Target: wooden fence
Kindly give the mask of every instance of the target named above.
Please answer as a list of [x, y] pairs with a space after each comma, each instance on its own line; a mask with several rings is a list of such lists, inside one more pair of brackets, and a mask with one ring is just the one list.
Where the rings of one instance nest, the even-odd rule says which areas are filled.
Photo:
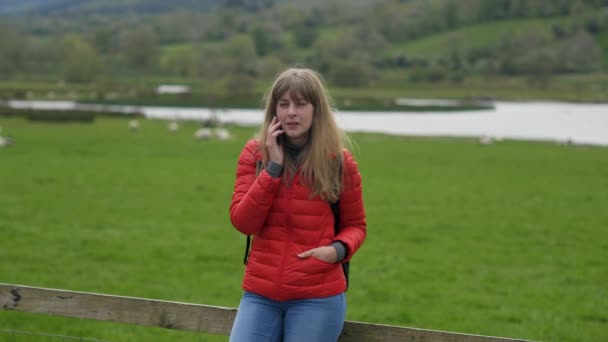
[[[129, 324], [225, 335], [229, 335], [237, 309], [231, 308], [118, 296], [33, 287], [0, 283], [0, 307], [5, 310], [105, 321], [117, 322]], [[443, 342], [512, 342], [525, 340], [484, 336], [366, 323], [347, 321], [339, 342], [386, 342], [391, 341], [428, 342], [432, 341]]]

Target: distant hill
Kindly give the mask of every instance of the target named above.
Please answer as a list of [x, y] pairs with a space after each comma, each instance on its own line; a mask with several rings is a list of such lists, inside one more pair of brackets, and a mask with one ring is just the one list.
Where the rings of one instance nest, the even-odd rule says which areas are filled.
[[429, 58], [434, 58], [447, 55], [456, 48], [461, 51], [474, 49], [483, 50], [491, 49], [499, 45], [502, 37], [509, 34], [518, 35], [528, 32], [534, 32], [549, 37], [552, 33], [552, 28], [557, 24], [567, 25], [570, 19], [566, 17], [548, 18], [514, 19], [487, 22], [454, 29], [449, 31], [432, 34], [427, 35], [421, 38], [398, 44], [393, 44], [389, 50], [391, 55], [404, 55]]
[[502, 78], [510, 81], [501, 84], [509, 95], [512, 80], [519, 82], [517, 88], [546, 89], [555, 85], [557, 97], [568, 98], [605, 99], [608, 64], [608, 3], [604, 0], [329, 0], [0, 0], [0, 75], [4, 78], [51, 78], [74, 83], [110, 83], [127, 76], [134, 79], [175, 77], [189, 85], [205, 79], [205, 88], [221, 99], [229, 93], [238, 93], [245, 99], [257, 89], [261, 80], [269, 78], [284, 67], [295, 64], [304, 64], [320, 71], [330, 84], [344, 88], [361, 89], [371, 85], [387, 89], [424, 85], [442, 85], [451, 91], [458, 90], [458, 96], [487, 95], [486, 86], [463, 93], [460, 88], [481, 80]]
[[12, 0], [0, 0], [0, 15], [18, 15], [33, 14], [37, 15], [58, 14], [70, 14], [81, 13], [112, 14], [116, 13], [121, 14], [132, 12], [140, 14], [151, 13], [160, 13], [181, 8], [198, 11], [205, 11], [216, 7], [222, 4], [224, 0], [173, 0], [169, 1], [163, 0], [22, 0], [18, 1]]
[[9, 0], [0, 0], [0, 14], [6, 15], [7, 14], [19, 14], [28, 12], [34, 10], [38, 10], [47, 6], [51, 6], [61, 4], [68, 1], [64, 0], [23, 0], [19, 1]]

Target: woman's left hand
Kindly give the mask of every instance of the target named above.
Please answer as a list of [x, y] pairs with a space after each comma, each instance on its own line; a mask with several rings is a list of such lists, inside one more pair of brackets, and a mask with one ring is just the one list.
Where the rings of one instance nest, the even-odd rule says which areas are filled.
[[337, 253], [336, 249], [332, 246], [323, 246], [308, 250], [299, 254], [298, 253], [298, 257], [304, 259], [304, 258], [313, 257], [329, 263], [337, 263]]

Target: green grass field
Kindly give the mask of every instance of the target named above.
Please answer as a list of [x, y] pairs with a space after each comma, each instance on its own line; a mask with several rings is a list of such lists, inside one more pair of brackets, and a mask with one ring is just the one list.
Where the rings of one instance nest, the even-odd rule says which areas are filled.
[[[347, 319], [457, 332], [548, 341], [608, 341], [608, 273], [604, 262], [608, 254], [608, 148], [560, 146], [554, 144], [506, 141], [485, 147], [469, 139], [411, 138], [370, 134], [354, 134], [356, 156], [363, 176], [369, 238], [353, 260]], [[177, 133], [169, 133], [163, 121], [143, 121], [141, 132], [129, 133], [126, 120], [100, 118], [93, 124], [34, 124], [18, 118], [0, 118], [3, 135], [14, 137], [16, 145], [0, 149], [0, 282], [62, 289], [236, 307], [240, 297], [244, 238], [230, 226], [228, 211], [238, 153], [257, 128], [231, 128], [232, 140], [197, 142], [193, 139], [196, 124], [185, 124]], [[0, 310], [0, 328], [94, 338], [112, 341], [228, 341], [226, 337], [21, 313]], [[0, 341], [60, 341], [56, 339], [0, 333]]]

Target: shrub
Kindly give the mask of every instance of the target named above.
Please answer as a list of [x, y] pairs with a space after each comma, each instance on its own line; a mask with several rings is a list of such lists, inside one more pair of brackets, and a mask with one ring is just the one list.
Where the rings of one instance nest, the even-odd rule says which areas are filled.
[[96, 114], [94, 112], [74, 111], [43, 111], [27, 110], [26, 116], [28, 120], [33, 121], [61, 122], [75, 122], [90, 123], [94, 122]]

